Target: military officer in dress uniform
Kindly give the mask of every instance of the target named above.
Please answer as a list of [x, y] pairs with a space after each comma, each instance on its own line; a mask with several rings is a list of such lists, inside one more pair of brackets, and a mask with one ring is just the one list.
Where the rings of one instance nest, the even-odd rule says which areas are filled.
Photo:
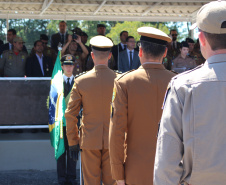
[[[65, 152], [58, 158], [57, 163], [57, 172], [59, 185], [64, 185], [68, 184], [72, 185], [76, 185], [76, 170], [77, 156], [75, 160], [69, 156], [69, 149], [68, 140], [66, 136], [66, 123], [64, 123], [63, 131], [64, 139]], [[68, 55], [63, 56], [61, 59], [63, 72], [64, 84], [64, 94], [66, 106], [67, 107], [70, 96], [71, 90], [73, 86], [74, 82], [74, 78], [73, 73], [75, 58], [74, 56], [68, 54]], [[77, 149], [77, 154], [75, 155], [78, 155], [78, 151]]]
[[24, 77], [25, 73], [25, 67], [27, 55], [28, 54], [23, 51], [22, 52], [23, 46], [23, 39], [20, 37], [15, 37], [13, 40], [13, 50], [8, 50], [4, 51], [0, 58], [0, 76], [9, 77]]
[[199, 29], [199, 39], [202, 53], [206, 61], [203, 65], [189, 71], [176, 76], [172, 80], [167, 94], [162, 117], [160, 123], [160, 127], [158, 137], [156, 153], [154, 171], [154, 185], [177, 185], [181, 183], [193, 185], [223, 185], [226, 181], [226, 162], [225, 158], [226, 154], [226, 116], [225, 112], [226, 108], [226, 1], [217, 0], [204, 5], [197, 13], [196, 24]]
[[[111, 57], [111, 53], [110, 50], [113, 45], [111, 40], [104, 36], [95, 36], [90, 41], [92, 48], [91, 56], [92, 56], [94, 63], [94, 68], [88, 72], [76, 78], [73, 87], [65, 115], [67, 128], [67, 135], [72, 156], [77, 147], [78, 142], [82, 150], [81, 155], [82, 168], [84, 179], [84, 185], [100, 185], [102, 179], [103, 185], [112, 185], [116, 183], [112, 178], [110, 166], [108, 143], [109, 132], [110, 112], [110, 105], [116, 73], [108, 68], [108, 61]], [[76, 116], [78, 116], [81, 104], [83, 107], [83, 111], [82, 122], [80, 128], [80, 136], [78, 135], [77, 120]]]
[[139, 54], [141, 65], [137, 70], [123, 74], [115, 80], [112, 102], [112, 116], [110, 124], [109, 141], [109, 150], [112, 174], [113, 178], [117, 180], [118, 185], [123, 185], [127, 184], [132, 185], [149, 185], [153, 184], [153, 172], [156, 143], [157, 137], [158, 125], [162, 112], [161, 107], [166, 89], [169, 82], [174, 75], [175, 74], [165, 69], [165, 67], [161, 64], [163, 59], [167, 53], [167, 42], [171, 41], [171, 38], [161, 31], [155, 28], [149, 27], [138, 28], [138, 32], [141, 36], [140, 41], [140, 47]]

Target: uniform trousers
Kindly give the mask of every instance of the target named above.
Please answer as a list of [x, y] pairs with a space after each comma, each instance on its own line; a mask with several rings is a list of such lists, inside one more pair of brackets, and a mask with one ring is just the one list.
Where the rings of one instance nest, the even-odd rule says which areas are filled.
[[58, 158], [57, 163], [57, 169], [58, 181], [61, 182], [75, 182], [76, 178], [76, 165], [77, 161], [75, 161], [71, 158], [70, 158], [69, 154], [69, 150], [68, 141], [66, 135], [66, 127], [63, 127], [64, 140], [65, 152]]
[[84, 180], [84, 185], [100, 185], [102, 179], [102, 184], [107, 185], [115, 185], [116, 183], [116, 181], [112, 179], [110, 164], [109, 151], [108, 149], [96, 150], [90, 150], [82, 149], [81, 155], [82, 167], [83, 174]]

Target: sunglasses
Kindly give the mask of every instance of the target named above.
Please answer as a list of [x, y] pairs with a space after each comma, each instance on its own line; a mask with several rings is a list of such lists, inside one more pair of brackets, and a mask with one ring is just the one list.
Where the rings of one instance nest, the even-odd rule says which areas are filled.
[[172, 34], [172, 36], [177, 36], [177, 34]]
[[43, 45], [47, 45], [49, 43], [47, 42], [42, 42]]

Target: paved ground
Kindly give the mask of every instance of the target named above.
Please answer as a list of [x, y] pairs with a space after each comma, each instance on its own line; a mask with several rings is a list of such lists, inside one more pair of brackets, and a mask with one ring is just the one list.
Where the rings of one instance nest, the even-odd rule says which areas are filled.
[[[14, 171], [0, 171], [0, 185], [56, 185], [58, 184], [57, 179], [57, 174], [55, 170], [47, 171], [28, 170], [18, 170]], [[78, 185], [79, 185], [79, 170], [77, 170], [77, 177], [78, 177], [77, 181]]]

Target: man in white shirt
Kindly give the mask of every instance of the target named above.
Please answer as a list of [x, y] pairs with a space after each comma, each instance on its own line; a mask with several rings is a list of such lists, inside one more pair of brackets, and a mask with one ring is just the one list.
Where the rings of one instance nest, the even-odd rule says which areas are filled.
[[140, 65], [140, 60], [138, 56], [138, 52], [135, 50], [134, 50], [136, 43], [136, 42], [133, 36], [128, 36], [126, 40], [127, 48], [127, 49], [119, 53], [119, 60], [118, 64], [119, 64], [118, 70], [122, 72], [125, 72], [133, 69], [137, 69]]
[[43, 52], [44, 48], [41, 40], [37, 40], [34, 44], [34, 48], [35, 54], [27, 58], [25, 69], [26, 75], [28, 77], [50, 77], [52, 76], [53, 66], [52, 60], [50, 57], [43, 55]]

